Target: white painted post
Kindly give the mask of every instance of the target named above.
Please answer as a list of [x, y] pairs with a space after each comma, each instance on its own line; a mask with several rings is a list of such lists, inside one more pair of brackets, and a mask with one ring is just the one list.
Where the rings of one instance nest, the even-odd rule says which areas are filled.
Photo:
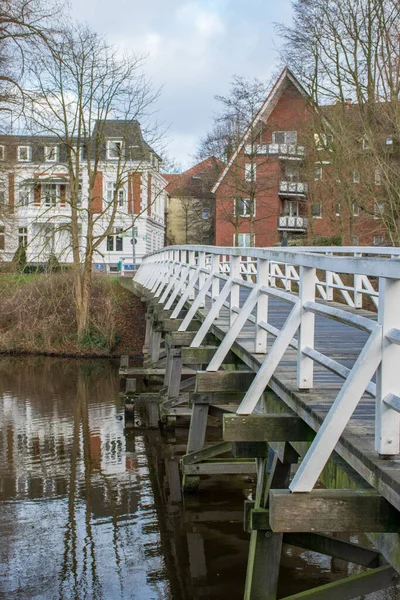
[[[200, 251], [198, 257], [198, 265], [200, 269], [204, 269], [206, 265], [206, 254], [204, 251]], [[204, 272], [200, 272], [199, 279], [199, 292], [200, 292], [205, 282], [206, 275]], [[205, 301], [202, 301], [199, 307], [203, 309], [205, 305]]]
[[[231, 327], [237, 317], [237, 313], [233, 312], [233, 307], [239, 308], [240, 304], [240, 286], [237, 284], [232, 284], [230, 294], [230, 325]], [[234, 256], [230, 255], [230, 279], [237, 279], [241, 277], [240, 269], [241, 263], [241, 256]]]
[[[333, 286], [332, 288], [333, 280], [333, 275], [331, 271], [326, 271], [326, 300], [329, 302], [333, 301]], [[332, 255], [332, 253], [327, 253], [328, 257]]]
[[399, 395], [400, 387], [400, 346], [390, 342], [386, 337], [387, 333], [392, 329], [400, 329], [400, 316], [399, 312], [400, 296], [400, 281], [395, 279], [379, 278], [379, 298], [378, 321], [382, 326], [382, 362], [377, 371], [376, 390], [375, 446], [377, 452], [381, 455], [397, 455], [400, 451], [400, 414], [383, 402], [389, 394]]
[[[354, 274], [354, 304], [355, 308], [362, 308], [363, 295], [360, 291], [362, 288], [362, 275], [358, 274]], [[362, 255], [359, 253], [355, 253], [354, 255], [355, 257], [359, 257]]]
[[[188, 264], [192, 266], [196, 265], [195, 264], [195, 251], [190, 250], [189, 252], [188, 250]], [[194, 287], [193, 289], [190, 293], [189, 298], [189, 300], [194, 300], [195, 296], [195, 294]], [[192, 270], [191, 268], [191, 272], [193, 272]]]
[[314, 348], [314, 335], [315, 315], [307, 311], [303, 308], [303, 304], [308, 301], [315, 301], [316, 268], [302, 267], [300, 269], [300, 279], [299, 298], [302, 306], [301, 311], [301, 321], [299, 330], [297, 364], [297, 387], [300, 389], [311, 389], [313, 386], [313, 360], [303, 354], [304, 347]]
[[[268, 321], [268, 295], [263, 293], [259, 293], [256, 311], [255, 338], [255, 353], [261, 353], [265, 354], [267, 351], [267, 332], [258, 325], [262, 321]], [[269, 262], [268, 260], [257, 258], [257, 286], [259, 287], [264, 286], [269, 287]]]
[[[211, 291], [212, 303], [215, 301], [219, 294], [220, 290], [220, 278], [213, 276], [212, 286]], [[219, 274], [219, 264], [220, 256], [217, 254], [212, 254], [211, 259], [211, 272], [214, 276]]]

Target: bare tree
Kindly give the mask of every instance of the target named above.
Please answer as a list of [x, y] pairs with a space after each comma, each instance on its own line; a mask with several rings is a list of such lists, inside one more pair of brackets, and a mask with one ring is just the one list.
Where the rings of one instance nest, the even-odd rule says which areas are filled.
[[[89, 303], [93, 261], [103, 241], [113, 234], [117, 215], [121, 212], [121, 191], [127, 186], [132, 219], [147, 210], [147, 206], [134, 211], [133, 190], [135, 186], [135, 174], [149, 168], [151, 161], [158, 161], [142, 138], [138, 120], [143, 122], [151, 116], [153, 104], [158, 94], [146, 80], [142, 72], [143, 60], [140, 56], [122, 55], [119, 50], [111, 46], [101, 37], [84, 26], [74, 25], [55, 35], [51, 45], [39, 48], [30, 72], [30, 87], [25, 112], [28, 124], [38, 132], [55, 137], [63, 154], [68, 192], [63, 200], [69, 207], [68, 221], [62, 225], [69, 232], [74, 266], [76, 311], [79, 339], [86, 334], [89, 324], [90, 307]], [[111, 153], [114, 184], [107, 198], [103, 199], [102, 172], [107, 153]], [[147, 184], [155, 188], [150, 202], [156, 202], [163, 187], [156, 181], [151, 184], [151, 176], [147, 175]], [[156, 132], [148, 128], [146, 132], [150, 142], [154, 142]], [[49, 170], [49, 183], [54, 173], [55, 165]], [[82, 172], [88, 180], [82, 185]]]
[[301, 79], [307, 87], [319, 117], [315, 124], [319, 144], [326, 142], [325, 162], [330, 161], [330, 177], [334, 181], [337, 197], [347, 207], [345, 217], [349, 221], [351, 234], [354, 213], [360, 208], [363, 213], [374, 217], [386, 231], [390, 241], [396, 245], [400, 243], [400, 176], [398, 154], [400, 138], [400, 107], [399, 103], [400, 85], [400, 7], [397, 0], [296, 0], [294, 4], [294, 22], [292, 27], [278, 26], [286, 44], [283, 54], [284, 60]]

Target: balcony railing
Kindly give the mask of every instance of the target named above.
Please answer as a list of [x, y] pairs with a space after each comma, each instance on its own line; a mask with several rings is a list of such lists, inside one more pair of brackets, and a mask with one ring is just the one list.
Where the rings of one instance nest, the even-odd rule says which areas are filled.
[[295, 231], [293, 230], [302, 231], [307, 231], [308, 221], [307, 217], [297, 216], [279, 216], [278, 221], [278, 229], [281, 230]]
[[305, 147], [300, 145], [294, 144], [278, 144], [273, 143], [269, 144], [261, 144], [245, 145], [245, 155], [277, 155], [282, 158], [293, 158], [300, 159], [305, 156]]
[[279, 186], [279, 193], [285, 195], [306, 195], [308, 190], [308, 185], [304, 182], [300, 182], [280, 181]]

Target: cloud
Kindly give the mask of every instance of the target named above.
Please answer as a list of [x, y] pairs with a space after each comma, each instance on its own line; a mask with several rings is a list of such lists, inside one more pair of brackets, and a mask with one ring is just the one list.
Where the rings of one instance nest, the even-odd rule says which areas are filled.
[[291, 0], [252, 0], [248, 3], [241, 0], [147, 0], [143, 3], [121, 0], [71, 0], [76, 16], [80, 20], [87, 20], [94, 29], [107, 35], [111, 41], [139, 55], [147, 55], [144, 67], [145, 74], [153, 80], [155, 87], [163, 86], [157, 117], [170, 125], [171, 151], [179, 161], [186, 162], [188, 155], [193, 154], [200, 139], [206, 132], [215, 107], [214, 94], [227, 94], [232, 74], [238, 74], [249, 78], [255, 76], [268, 80], [277, 62], [277, 40], [273, 30], [273, 21], [289, 21], [291, 14]]

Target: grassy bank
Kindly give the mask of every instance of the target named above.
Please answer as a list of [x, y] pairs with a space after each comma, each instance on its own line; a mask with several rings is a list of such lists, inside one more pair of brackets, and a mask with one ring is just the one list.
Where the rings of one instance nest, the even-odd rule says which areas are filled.
[[120, 286], [117, 279], [109, 279], [99, 276], [94, 276], [91, 298], [91, 318], [90, 329], [87, 335], [81, 342], [77, 341], [75, 308], [71, 272], [33, 275], [0, 274], [0, 352], [15, 353], [40, 353], [56, 355], [89, 356], [117, 356], [121, 354], [140, 355], [143, 347], [145, 322], [143, 308], [140, 300], [127, 290]]

